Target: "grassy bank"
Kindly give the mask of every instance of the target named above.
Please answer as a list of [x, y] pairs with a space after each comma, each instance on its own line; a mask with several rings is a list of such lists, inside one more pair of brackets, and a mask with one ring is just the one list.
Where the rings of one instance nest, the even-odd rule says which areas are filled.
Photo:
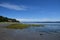
[[7, 27], [7, 28], [14, 29], [20, 29], [27, 28], [33, 26], [34, 27], [43, 26], [45, 25], [35, 24], [13, 24], [8, 26]]

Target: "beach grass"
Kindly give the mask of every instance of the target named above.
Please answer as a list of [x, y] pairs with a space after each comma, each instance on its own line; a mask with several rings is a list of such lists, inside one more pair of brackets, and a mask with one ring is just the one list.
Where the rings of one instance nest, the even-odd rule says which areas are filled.
[[45, 25], [35, 24], [13, 24], [8, 26], [5, 28], [16, 29], [22, 29], [27, 28], [33, 26], [34, 27], [43, 26]]

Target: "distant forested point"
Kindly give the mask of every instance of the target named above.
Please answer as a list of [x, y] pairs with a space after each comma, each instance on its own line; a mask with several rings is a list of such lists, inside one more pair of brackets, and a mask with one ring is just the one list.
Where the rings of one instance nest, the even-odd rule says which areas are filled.
[[2, 16], [0, 16], [0, 22], [21, 22], [15, 19], [10, 18]]

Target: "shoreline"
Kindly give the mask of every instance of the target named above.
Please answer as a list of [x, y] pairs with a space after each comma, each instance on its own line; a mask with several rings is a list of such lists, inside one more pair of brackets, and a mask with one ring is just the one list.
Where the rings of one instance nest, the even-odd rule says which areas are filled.
[[[27, 31], [23, 29], [9, 29], [5, 28], [0, 28], [0, 40], [60, 40], [60, 33], [52, 33], [40, 32], [28, 31]], [[6, 24], [5, 24], [6, 26], [8, 25]], [[1, 27], [1, 23], [0, 26]], [[3, 23], [2, 26], [3, 27]], [[41, 36], [41, 34], [42, 34], [42, 35]]]

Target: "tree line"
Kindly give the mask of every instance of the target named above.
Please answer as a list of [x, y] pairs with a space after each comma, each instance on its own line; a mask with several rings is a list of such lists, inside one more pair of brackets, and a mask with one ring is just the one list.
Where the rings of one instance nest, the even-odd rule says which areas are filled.
[[0, 22], [20, 22], [18, 20], [6, 17], [2, 16], [0, 16]]

